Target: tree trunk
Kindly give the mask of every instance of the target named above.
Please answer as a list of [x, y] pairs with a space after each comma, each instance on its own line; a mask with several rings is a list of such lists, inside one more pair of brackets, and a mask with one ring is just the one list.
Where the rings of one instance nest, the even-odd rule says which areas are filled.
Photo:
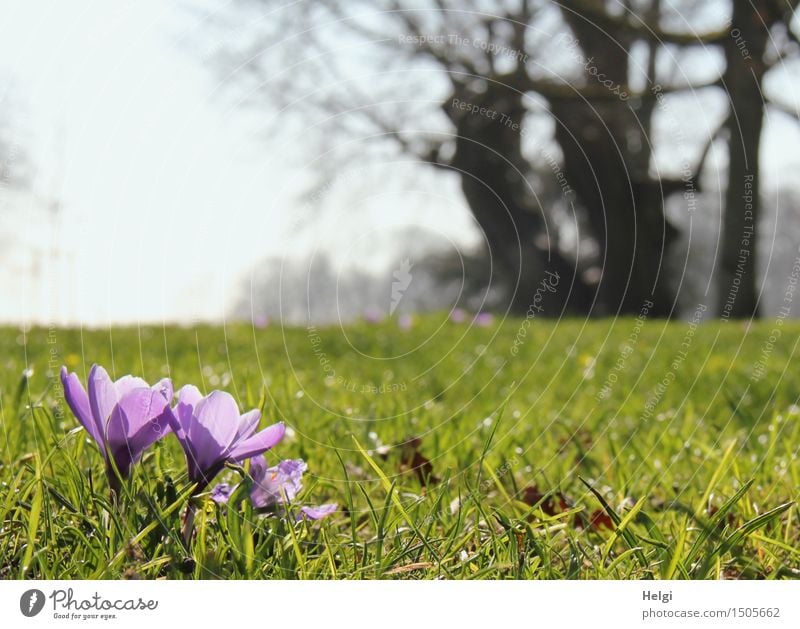
[[[674, 307], [675, 294], [667, 276], [665, 260], [676, 232], [664, 215], [661, 182], [650, 179], [650, 140], [642, 130], [648, 128], [652, 107], [642, 107], [628, 99], [612, 96], [589, 102], [578, 98], [551, 99], [550, 106], [556, 120], [556, 138], [563, 150], [565, 173], [580, 202], [586, 210], [600, 251], [602, 270], [596, 314], [639, 314], [645, 302], [652, 302], [651, 316], [668, 316]], [[572, 50], [582, 54], [586, 82], [593, 87], [604, 86], [611, 91], [623, 92], [628, 83], [628, 62], [631, 42], [624, 33], [603, 33], [588, 19], [570, 11], [564, 11], [564, 16], [576, 37]], [[640, 122], [637, 116], [639, 111], [648, 119]]]
[[718, 310], [722, 319], [758, 317], [758, 299], [756, 279], [757, 226], [760, 202], [759, 151], [764, 109], [761, 88], [765, 68], [763, 60], [768, 34], [757, 9], [748, 2], [733, 2], [731, 37], [725, 44], [726, 67], [724, 86], [728, 93], [731, 110], [727, 124], [729, 136], [729, 176], [725, 200], [724, 221], [718, 273]]
[[[446, 110], [456, 126], [456, 146], [450, 165], [460, 175], [463, 193], [472, 213], [483, 232], [493, 266], [493, 282], [502, 287], [504, 305], [517, 314], [524, 315], [535, 300], [540, 308], [538, 314], [559, 315], [565, 308], [573, 312], [587, 312], [593, 296], [578, 274], [573, 263], [559, 253], [554, 224], [546, 224], [544, 210], [535, 203], [535, 194], [528, 180], [531, 168], [521, 151], [521, 128], [526, 111], [520, 94], [511, 89], [497, 85], [490, 85], [483, 91], [459, 95], [458, 101], [485, 110], [467, 111], [448, 103]], [[536, 300], [536, 289], [549, 273], [558, 275], [558, 286], [555, 292], [550, 291], [546, 299]], [[540, 247], [537, 243], [544, 233], [548, 236], [547, 246]]]

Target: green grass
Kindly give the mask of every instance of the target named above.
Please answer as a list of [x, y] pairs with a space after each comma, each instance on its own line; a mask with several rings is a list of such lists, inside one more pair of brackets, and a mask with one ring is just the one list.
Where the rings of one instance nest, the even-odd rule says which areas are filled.
[[[444, 315], [429, 315], [405, 333], [393, 323], [322, 328], [311, 334], [304, 328], [255, 330], [248, 326], [92, 330], [0, 329], [0, 483], [0, 578], [609, 578], [794, 578], [800, 576], [800, 538], [796, 502], [800, 485], [797, 347], [800, 325], [786, 322], [768, 356], [761, 355], [775, 322], [746, 327], [736, 322], [689, 327], [688, 323], [649, 321], [639, 330], [636, 321], [536, 321], [521, 334], [518, 319], [479, 330], [449, 323]], [[188, 490], [181, 450], [171, 435], [147, 452], [117, 506], [110, 505], [101, 457], [62, 401], [56, 370], [64, 363], [83, 376], [94, 361], [106, 366], [112, 375], [139, 374], [152, 381], [169, 374], [175, 383], [227, 389], [246, 407], [262, 406], [266, 421], [284, 420], [294, 431], [268, 458], [303, 457], [310, 466], [302, 503], [339, 502], [341, 511], [324, 521], [292, 523], [201, 500], [193, 546], [185, 549], [179, 531]], [[753, 378], [754, 363], [763, 363], [763, 377]], [[227, 469], [221, 476], [236, 481], [239, 472]]]

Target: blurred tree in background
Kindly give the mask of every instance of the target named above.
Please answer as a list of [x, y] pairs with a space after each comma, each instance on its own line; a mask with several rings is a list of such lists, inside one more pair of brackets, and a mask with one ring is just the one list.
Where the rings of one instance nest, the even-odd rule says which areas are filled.
[[[765, 108], [773, 106], [795, 116], [792, 106], [771, 101], [763, 84], [770, 71], [800, 56], [793, 14], [797, 3], [784, 0], [738, 1], [586, 0], [448, 1], [367, 0], [300, 2], [287, 7], [270, 0], [242, 0], [233, 20], [248, 45], [234, 54], [236, 66], [251, 82], [251, 89], [290, 116], [300, 116], [309, 127], [307, 136], [335, 155], [334, 165], [398, 152], [458, 175], [466, 202], [484, 236], [492, 278], [501, 288], [495, 306], [524, 314], [535, 289], [547, 272], [560, 274], [565, 289], [547, 303], [548, 313], [637, 314], [645, 302], [653, 302], [652, 315], [671, 316], [677, 308], [680, 279], [675, 277], [674, 244], [680, 233], [665, 215], [669, 195], [681, 195], [691, 213], [700, 189], [701, 176], [713, 144], [728, 143], [728, 181], [715, 275], [719, 313], [726, 318], [758, 315], [757, 246], [760, 192], [759, 153]], [[675, 163], [668, 171], [657, 163], [653, 127], [667, 96], [684, 94], [696, 100], [709, 91], [726, 94], [728, 112], [713, 129], [699, 122], [696, 130], [672, 135], [673, 145], [691, 144], [695, 160]]]

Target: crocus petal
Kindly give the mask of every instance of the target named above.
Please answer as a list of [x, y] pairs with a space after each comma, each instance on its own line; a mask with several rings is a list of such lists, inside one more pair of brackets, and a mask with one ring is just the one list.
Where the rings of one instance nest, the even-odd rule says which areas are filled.
[[258, 409], [254, 409], [240, 416], [240, 422], [236, 437], [236, 442], [251, 437], [257, 428], [262, 413]]
[[213, 501], [218, 504], [223, 504], [227, 503], [234, 489], [227, 483], [222, 483], [217, 485], [211, 490], [210, 496]]
[[280, 442], [283, 437], [285, 432], [285, 425], [281, 422], [272, 425], [261, 431], [249, 438], [239, 442], [228, 452], [228, 457], [231, 461], [238, 462], [251, 457], [261, 454], [273, 447]]
[[126, 375], [114, 382], [114, 386], [117, 394], [117, 399], [121, 399], [124, 395], [137, 388], [147, 388], [150, 386], [146, 381], [141, 378], [130, 375]]
[[195, 385], [184, 385], [178, 392], [178, 403], [181, 404], [187, 405], [193, 408], [203, 399], [203, 395]]
[[256, 483], [260, 482], [264, 477], [267, 471], [267, 466], [265, 457], [262, 455], [258, 455], [251, 458], [250, 461], [249, 473], [250, 475]]
[[181, 445], [185, 450], [186, 438], [186, 434], [183, 422], [180, 417], [180, 416], [177, 406], [168, 417], [168, 421], [172, 430], [178, 439]]
[[297, 518], [299, 521], [304, 516], [311, 520], [319, 520], [335, 512], [338, 508], [338, 504], [334, 503], [330, 503], [317, 506], [304, 506], [300, 508]]
[[113, 457], [121, 474], [125, 476], [131, 464], [140, 458], [144, 450], [168, 432], [170, 410], [167, 400], [157, 391], [150, 388], [138, 388], [127, 393], [114, 408], [108, 423], [107, 436], [109, 451]]
[[96, 422], [101, 430], [101, 434], [105, 435], [106, 425], [113, 410], [118, 401], [116, 388], [105, 369], [97, 365], [93, 365], [88, 376], [88, 394], [91, 410]]
[[64, 396], [66, 402], [76, 417], [90, 436], [95, 440], [103, 453], [105, 453], [105, 448], [104, 439], [100, 427], [95, 420], [91, 410], [89, 400], [86, 392], [76, 374], [68, 374], [66, 367], [62, 367], [61, 374], [61, 379], [64, 390]]
[[197, 456], [191, 442], [189, 442], [185, 428], [191, 420], [191, 407], [179, 405], [167, 415], [167, 420], [172, 430], [184, 451], [187, 463], [187, 467], [190, 479], [194, 481], [199, 480], [201, 474], [198, 469], [197, 464]]
[[160, 393], [167, 401], [171, 403], [174, 396], [174, 389], [173, 384], [170, 378], [162, 378], [158, 383], [154, 384], [151, 388], [156, 391]]
[[197, 458], [198, 467], [204, 470], [209, 469], [218, 462], [225, 458], [228, 450], [236, 435], [239, 425], [239, 410], [234, 398], [228, 393], [220, 391], [213, 391], [210, 395], [200, 401], [193, 411], [193, 419], [188, 428], [187, 435], [194, 448]]
[[170, 423], [171, 427], [185, 451], [187, 448], [187, 441], [188, 429], [192, 422], [194, 408], [203, 397], [199, 390], [194, 385], [186, 385], [178, 391], [178, 402], [176, 406], [173, 410], [173, 414]]
[[307, 464], [301, 459], [287, 459], [280, 462], [277, 467], [278, 471], [288, 477], [295, 478], [299, 478], [307, 469]]

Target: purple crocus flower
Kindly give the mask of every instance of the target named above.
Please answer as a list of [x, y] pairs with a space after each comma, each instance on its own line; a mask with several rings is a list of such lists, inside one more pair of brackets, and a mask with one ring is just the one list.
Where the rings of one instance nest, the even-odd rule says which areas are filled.
[[377, 324], [381, 322], [384, 317], [383, 313], [378, 308], [372, 307], [368, 307], [365, 311], [363, 316], [366, 323], [371, 324]]
[[195, 386], [187, 385], [179, 391], [177, 404], [170, 416], [170, 423], [186, 455], [190, 482], [198, 483], [198, 490], [204, 488], [223, 467], [226, 461], [239, 462], [260, 454], [276, 445], [284, 435], [285, 428], [283, 423], [276, 423], [259, 432], [255, 432], [261, 415], [259, 410], [255, 409], [241, 415], [234, 398], [224, 391], [214, 391], [205, 398]]
[[254, 327], [261, 329], [268, 327], [270, 323], [270, 318], [265, 315], [255, 315], [252, 320]]
[[302, 488], [302, 475], [307, 469], [306, 463], [300, 459], [288, 459], [282, 461], [276, 466], [267, 469], [266, 460], [262, 455], [251, 460], [250, 473], [254, 481], [250, 496], [254, 506], [258, 509], [268, 508], [277, 504], [284, 504], [293, 501]]
[[66, 402], [84, 428], [97, 444], [105, 460], [110, 486], [116, 491], [119, 485], [114, 466], [123, 480], [129, 476], [131, 466], [139, 460], [146, 448], [170, 431], [169, 419], [171, 414], [169, 406], [173, 396], [173, 387], [170, 379], [163, 379], [152, 387], [142, 379], [128, 375], [113, 382], [104, 368], [94, 364], [90, 371], [87, 382], [88, 394], [75, 373], [68, 373], [66, 367], [62, 367], [61, 376]]
[[475, 316], [474, 321], [475, 324], [480, 327], [487, 327], [491, 325], [494, 321], [494, 317], [491, 313], [485, 312], [480, 312]]
[[329, 503], [314, 507], [310, 506], [305, 506], [301, 507], [297, 519], [299, 520], [304, 516], [312, 520], [319, 520], [333, 513], [338, 509], [338, 505], [334, 503]]
[[400, 329], [405, 330], [410, 330], [413, 326], [414, 322], [412, 314], [402, 314], [398, 319], [398, 325]]
[[232, 487], [227, 483], [222, 483], [215, 485], [210, 494], [211, 499], [216, 503], [221, 504], [227, 503], [236, 486]]
[[459, 308], [454, 308], [450, 314], [450, 318], [451, 322], [456, 323], [463, 323], [466, 319], [466, 313], [463, 309]]
[[[278, 465], [268, 468], [264, 456], [258, 456], [251, 459], [250, 474], [253, 480], [253, 485], [250, 491], [250, 499], [256, 509], [260, 511], [273, 511], [290, 503], [294, 500], [302, 488], [302, 475], [307, 469], [306, 463], [300, 459], [289, 459], [281, 461]], [[318, 507], [304, 506], [299, 509], [298, 519], [304, 516], [314, 520], [320, 519], [336, 511], [338, 504], [326, 504]], [[234, 489], [227, 484], [219, 484], [211, 491], [211, 499], [218, 503], [226, 503]]]

